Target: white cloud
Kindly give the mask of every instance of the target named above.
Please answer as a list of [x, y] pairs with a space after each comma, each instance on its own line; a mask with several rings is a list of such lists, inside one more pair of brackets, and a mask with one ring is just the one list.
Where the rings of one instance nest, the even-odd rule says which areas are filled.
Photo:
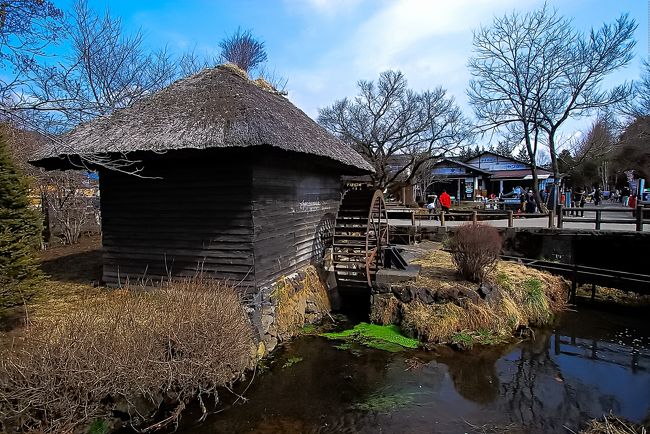
[[316, 13], [330, 17], [333, 17], [342, 13], [349, 13], [359, 6], [364, 0], [284, 0], [285, 5], [290, 9], [295, 10], [299, 10], [310, 13]]
[[[495, 15], [501, 15], [512, 10], [515, 6], [525, 8], [542, 0], [487, 0], [479, 2], [472, 0], [438, 1], [416, 0], [399, 0], [385, 3], [357, 27], [343, 45], [323, 54], [312, 66], [301, 70], [288, 71], [290, 99], [314, 118], [317, 114], [317, 109], [330, 104], [336, 99], [356, 94], [355, 84], [360, 79], [376, 79], [380, 72], [389, 69], [403, 70], [412, 88], [425, 89], [441, 85], [462, 104], [465, 100], [465, 90], [469, 77], [465, 66], [471, 53], [472, 31], [482, 24], [489, 25]], [[316, 7], [320, 5], [334, 6], [328, 0], [309, 0]]]

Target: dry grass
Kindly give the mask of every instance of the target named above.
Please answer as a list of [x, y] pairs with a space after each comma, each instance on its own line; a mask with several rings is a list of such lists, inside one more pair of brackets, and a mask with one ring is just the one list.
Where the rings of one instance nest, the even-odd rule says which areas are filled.
[[[486, 278], [492, 285], [499, 288], [494, 296], [476, 301], [465, 299], [462, 303], [452, 302], [428, 305], [418, 302], [402, 305], [402, 327], [422, 340], [432, 343], [449, 343], [460, 333], [482, 341], [497, 341], [507, 339], [520, 328], [548, 323], [556, 313], [566, 309], [565, 300], [568, 288], [566, 282], [559, 277], [514, 263], [499, 261], [494, 269]], [[456, 287], [460, 287], [475, 290], [477, 285], [463, 280], [457, 280], [450, 254], [442, 251], [435, 251], [415, 262], [422, 264], [422, 272], [415, 282], [416, 286], [440, 290]]]
[[272, 294], [272, 298], [276, 306], [276, 319], [278, 336], [281, 340], [285, 340], [297, 334], [306, 324], [306, 312], [308, 303], [314, 303], [316, 311], [320, 313], [330, 312], [331, 308], [326, 287], [320, 279], [314, 267], [310, 266], [304, 269], [304, 277], [282, 277], [277, 283]]
[[400, 303], [393, 295], [385, 296], [375, 295], [372, 304], [372, 308], [370, 314], [370, 322], [381, 324], [383, 325], [394, 324], [399, 321], [400, 307]]
[[234, 73], [247, 80], [249, 80], [249, 77], [247, 72], [242, 69], [238, 66], [232, 63], [226, 63], [219, 65], [219, 67], [230, 71]]
[[586, 428], [580, 431], [581, 434], [646, 434], [647, 432], [646, 428], [641, 426], [637, 426], [610, 414], [604, 418], [590, 421]]
[[264, 90], [269, 92], [276, 93], [277, 91], [268, 81], [261, 77], [258, 78], [252, 81], [258, 87]]
[[102, 296], [76, 300], [67, 311], [38, 318], [25, 329], [20, 344], [5, 352], [0, 363], [0, 419], [5, 430], [17, 428], [25, 432], [69, 432], [100, 417], [108, 416], [116, 408], [135, 416], [144, 408], [155, 409], [162, 399], [182, 403], [196, 396], [216, 394], [217, 388], [236, 380], [251, 363], [251, 352], [254, 347], [251, 327], [235, 289], [213, 280], [190, 279], [167, 284], [153, 290], [124, 290], [105, 292]]

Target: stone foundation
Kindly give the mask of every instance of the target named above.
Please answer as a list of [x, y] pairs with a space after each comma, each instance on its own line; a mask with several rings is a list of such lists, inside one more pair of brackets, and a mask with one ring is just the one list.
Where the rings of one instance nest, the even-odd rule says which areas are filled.
[[290, 275], [281, 277], [270, 285], [261, 288], [247, 308], [258, 337], [260, 344], [257, 355], [262, 356], [274, 350], [280, 342], [287, 340], [296, 335], [304, 326], [320, 322], [329, 312], [331, 308], [326, 285], [321, 278], [315, 266], [309, 265]]

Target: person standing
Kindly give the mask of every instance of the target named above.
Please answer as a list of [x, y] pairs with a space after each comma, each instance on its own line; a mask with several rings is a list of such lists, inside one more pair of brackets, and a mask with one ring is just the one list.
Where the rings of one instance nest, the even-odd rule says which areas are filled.
[[[582, 209], [579, 211], [580, 217], [584, 217], [584, 208], [586, 201], [586, 192], [584, 188], [580, 187], [575, 194], [574, 202], [576, 207], [580, 207]], [[576, 212], [576, 217], [578, 214], [578, 212]]]
[[599, 205], [602, 199], [602, 190], [599, 188], [601, 187], [597, 187], [594, 193], [594, 203], [597, 207]]
[[445, 191], [444, 189], [439, 197], [439, 201], [441, 208], [444, 213], [449, 212], [449, 211], [451, 207], [451, 199], [446, 190]]
[[624, 186], [622, 189], [622, 199], [621, 201], [624, 207], [627, 207], [629, 203], [630, 190], [628, 186]]
[[532, 190], [529, 189], [526, 196], [526, 213], [531, 213], [529, 214], [535, 213], [536, 207], [535, 199]]

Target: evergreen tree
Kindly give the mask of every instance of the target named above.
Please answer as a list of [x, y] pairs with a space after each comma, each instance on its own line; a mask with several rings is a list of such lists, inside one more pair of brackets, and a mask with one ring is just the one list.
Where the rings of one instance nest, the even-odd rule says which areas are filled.
[[527, 163], [531, 163], [530, 157], [525, 147], [521, 147], [516, 157], [517, 160]]
[[35, 254], [39, 243], [42, 226], [39, 214], [30, 208], [27, 194], [28, 190], [26, 180], [22, 177], [12, 159], [9, 148], [4, 137], [0, 136], [0, 309], [6, 308], [20, 304], [34, 295], [43, 276], [38, 266]]

